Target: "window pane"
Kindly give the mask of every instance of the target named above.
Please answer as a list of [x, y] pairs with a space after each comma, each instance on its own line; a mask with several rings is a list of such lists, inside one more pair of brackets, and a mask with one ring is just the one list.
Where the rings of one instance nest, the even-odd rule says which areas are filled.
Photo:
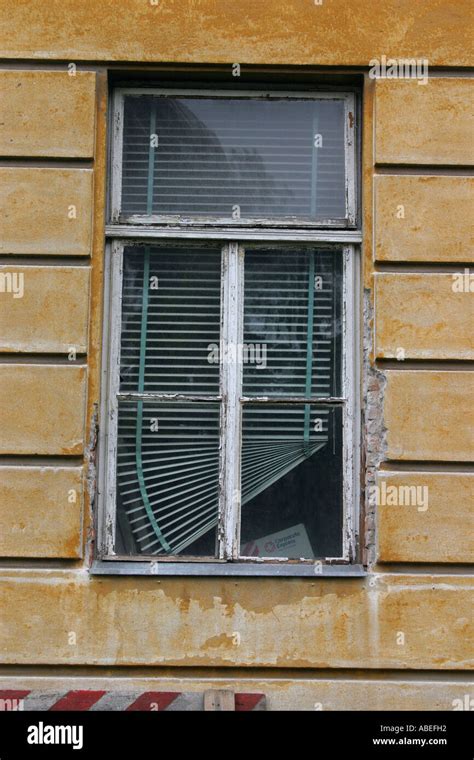
[[336, 557], [342, 556], [342, 411], [340, 407], [324, 407], [311, 405], [277, 405], [262, 404], [244, 406], [243, 414], [241, 556], [302, 558], [306, 559]]
[[344, 100], [340, 99], [324, 99], [320, 100], [134, 96], [128, 95], [124, 101], [123, 164], [122, 177], [122, 214], [211, 215], [224, 218], [276, 217], [315, 220], [345, 218]]
[[121, 402], [119, 409], [117, 460], [117, 553], [159, 555], [216, 556], [216, 530], [218, 506], [219, 447], [219, 404], [162, 403], [140, 402]]
[[120, 383], [121, 391], [204, 394], [219, 394], [219, 361], [212, 361], [218, 349], [220, 337], [221, 254], [219, 249], [139, 246], [125, 248], [124, 254]]
[[244, 395], [274, 395], [310, 397], [340, 396], [342, 255], [340, 251], [296, 250], [245, 251], [244, 343], [242, 354]]

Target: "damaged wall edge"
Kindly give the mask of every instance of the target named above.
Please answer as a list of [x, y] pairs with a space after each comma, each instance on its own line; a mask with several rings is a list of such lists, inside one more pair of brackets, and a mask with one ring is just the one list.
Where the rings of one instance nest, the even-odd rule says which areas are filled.
[[363, 450], [362, 456], [363, 462], [362, 470], [365, 474], [362, 497], [364, 509], [362, 546], [364, 561], [369, 571], [373, 568], [377, 561], [376, 550], [376, 506], [369, 497], [372, 489], [376, 484], [376, 475], [381, 463], [386, 459], [387, 445], [387, 430], [384, 424], [384, 399], [387, 380], [385, 373], [375, 367], [373, 361], [374, 320], [375, 316], [375, 311], [372, 305], [372, 291], [365, 287], [364, 292], [363, 319], [363, 392], [364, 403], [362, 408]]
[[94, 519], [98, 484], [97, 477], [97, 457], [99, 433], [99, 407], [98, 402], [94, 402], [92, 408], [92, 413], [89, 431], [89, 439], [85, 448], [84, 457], [85, 463], [84, 472], [84, 476], [86, 491], [88, 498], [87, 530], [85, 539], [84, 554], [86, 564], [89, 568], [93, 562], [95, 550], [95, 541], [96, 531]]

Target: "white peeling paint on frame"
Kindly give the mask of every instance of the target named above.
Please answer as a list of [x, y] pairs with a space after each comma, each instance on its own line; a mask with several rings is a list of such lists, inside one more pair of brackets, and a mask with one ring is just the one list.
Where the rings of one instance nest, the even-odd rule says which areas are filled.
[[[225, 225], [230, 230], [242, 228], [262, 228], [288, 230], [307, 227], [307, 234], [322, 228], [355, 228], [357, 224], [356, 164], [355, 115], [356, 97], [353, 91], [288, 91], [256, 90], [241, 91], [193, 89], [161, 89], [150, 87], [115, 88], [113, 95], [111, 155], [110, 159], [112, 179], [110, 195], [110, 220], [114, 226], [138, 228], [143, 225], [168, 226], [221, 228]], [[124, 117], [124, 100], [126, 95], [139, 96], [153, 95], [160, 98], [186, 97], [203, 98], [236, 98], [260, 100], [282, 99], [289, 100], [340, 100], [344, 106], [345, 211], [345, 216], [338, 218], [320, 218], [316, 220], [296, 217], [283, 219], [265, 218], [239, 219], [211, 216], [205, 218], [179, 215], [133, 214], [122, 217], [121, 206], [123, 139]], [[114, 234], [109, 228], [108, 234]]]
[[[219, 556], [228, 560], [239, 557], [240, 530], [241, 492], [240, 482], [241, 476], [240, 458], [241, 454], [241, 408], [240, 404], [242, 379], [241, 374], [241, 365], [221, 361], [222, 393], [223, 397], [221, 434], [222, 438], [221, 455], [221, 484], [220, 493], [221, 497], [220, 512], [222, 519], [222, 526]], [[241, 345], [243, 338], [244, 250], [236, 243], [230, 243], [223, 248], [222, 337], [223, 345]]]
[[119, 242], [115, 242], [106, 249], [104, 315], [101, 408], [101, 421], [99, 427], [99, 539], [98, 544], [101, 556], [113, 556], [115, 552], [117, 436], [118, 418], [118, 397], [120, 377], [120, 355], [122, 304], [123, 248]]
[[[103, 354], [103, 392], [101, 417], [99, 466], [100, 472], [99, 514], [101, 559], [117, 559], [104, 564], [111, 570], [105, 570], [97, 562], [96, 572], [114, 572], [113, 565], [122, 574], [129, 571], [145, 574], [152, 557], [118, 557], [115, 553], [116, 449], [119, 379], [122, 264], [124, 246], [146, 241], [158, 243], [160, 239], [189, 241], [203, 239], [222, 240], [222, 340], [239, 345], [242, 341], [243, 321], [244, 241], [337, 245], [333, 255], [343, 255], [342, 360], [342, 380], [341, 399], [321, 399], [322, 403], [333, 401], [343, 406], [343, 548], [341, 557], [327, 558], [324, 562], [329, 573], [332, 565], [339, 574], [356, 570], [359, 515], [360, 424], [359, 373], [359, 252], [354, 248], [361, 240], [361, 231], [355, 228], [357, 217], [356, 190], [356, 105], [354, 93], [277, 93], [279, 97], [334, 98], [343, 99], [345, 116], [346, 220], [328, 220], [327, 229], [321, 229], [321, 222], [309, 224], [305, 221], [259, 220], [251, 227], [247, 221], [181, 218], [172, 220], [154, 216], [133, 219], [133, 224], [120, 222], [121, 171], [124, 93], [142, 94], [154, 92], [164, 96], [188, 93], [182, 90], [165, 92], [133, 88], [116, 91], [113, 98], [111, 161], [112, 180], [111, 197], [111, 223], [106, 229], [107, 236], [112, 239], [107, 258]], [[240, 466], [242, 398], [241, 393], [242, 374], [226, 362], [221, 362], [221, 394], [212, 399], [221, 405], [221, 421], [218, 549], [215, 564], [223, 563], [240, 574], [252, 574], [251, 566], [256, 567], [255, 558], [239, 558], [240, 528]], [[199, 558], [162, 557], [159, 566], [169, 565], [169, 572], [173, 573], [174, 561], [182, 574], [196, 574]], [[199, 96], [229, 96], [226, 92], [200, 91]], [[276, 93], [257, 93], [252, 91], [238, 96], [270, 97]], [[299, 563], [302, 572], [313, 564], [314, 560]], [[274, 574], [279, 575], [282, 562], [273, 563]], [[212, 400], [206, 397], [194, 397], [188, 401], [202, 402]], [[156, 400], [160, 394], [137, 394], [148, 395]], [[206, 568], [213, 566], [207, 559]]]
[[111, 142], [111, 153], [110, 160], [111, 174], [110, 195], [110, 219], [115, 223], [119, 221], [121, 205], [122, 185], [122, 160], [123, 138], [124, 104], [123, 93], [119, 90], [115, 90], [112, 99], [112, 114], [111, 133], [112, 137]]
[[[333, 255], [343, 255], [342, 306], [342, 397], [318, 399], [321, 404], [340, 404], [343, 408], [343, 540], [341, 556], [326, 558], [327, 563], [355, 563], [357, 555], [357, 527], [359, 523], [360, 414], [359, 391], [359, 254], [353, 246], [347, 246]], [[103, 387], [108, 389], [102, 400], [102, 422], [100, 429], [100, 512], [102, 519], [100, 527], [101, 559], [115, 557], [117, 421], [119, 400], [146, 398], [165, 401], [178, 400], [173, 394], [143, 393], [120, 393], [119, 384], [123, 262], [123, 243], [115, 242], [108, 250], [106, 274], [110, 284], [106, 292], [104, 335]], [[220, 402], [220, 466], [218, 548], [218, 560], [255, 562], [255, 558], [240, 558], [241, 436], [242, 403], [250, 399], [242, 397], [242, 366], [221, 361], [221, 394], [215, 397], [182, 395], [182, 400], [201, 403], [208, 401]], [[236, 243], [229, 243], [222, 248], [221, 315], [222, 341], [226, 344], [240, 345], [243, 340], [244, 270], [245, 249]], [[269, 397], [252, 398], [253, 403], [302, 403], [304, 399], [273, 399]], [[163, 557], [160, 562], [178, 561], [182, 566], [191, 558]], [[150, 561], [150, 557], [143, 557], [141, 561]], [[286, 558], [279, 558], [278, 563], [284, 562]]]
[[357, 540], [360, 504], [360, 403], [359, 395], [360, 383], [359, 341], [360, 337], [360, 306], [359, 302], [360, 274], [360, 261], [358, 252], [351, 245], [343, 248], [343, 312], [342, 393], [346, 401], [343, 410], [343, 507], [344, 515], [343, 556], [348, 561], [355, 561], [357, 553]]
[[346, 217], [349, 226], [355, 226], [357, 221], [357, 204], [356, 189], [355, 185], [357, 176], [356, 167], [356, 141], [355, 137], [356, 121], [356, 101], [353, 93], [348, 93], [344, 101], [344, 131], [345, 153], [345, 189]]

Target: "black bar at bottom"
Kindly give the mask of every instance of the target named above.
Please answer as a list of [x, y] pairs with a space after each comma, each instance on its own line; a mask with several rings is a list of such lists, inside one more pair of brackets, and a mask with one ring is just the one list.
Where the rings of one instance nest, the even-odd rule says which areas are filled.
[[304, 712], [209, 712], [0, 712], [0, 760], [15, 760], [21, 757], [94, 757], [134, 759], [186, 753], [211, 753], [215, 757], [226, 759], [230, 749], [242, 757], [256, 757], [257, 752], [281, 756], [283, 747], [297, 757], [302, 754], [311, 758], [347, 751], [355, 756], [433, 758], [445, 757], [473, 760], [472, 714], [466, 711], [440, 712]]

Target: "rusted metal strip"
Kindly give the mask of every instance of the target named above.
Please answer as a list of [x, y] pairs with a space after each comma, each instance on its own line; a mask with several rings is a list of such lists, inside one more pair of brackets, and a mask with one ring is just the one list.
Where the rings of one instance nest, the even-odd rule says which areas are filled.
[[181, 693], [173, 692], [144, 692], [131, 704], [125, 708], [125, 711], [159, 711], [166, 710], [172, 702], [174, 702]]
[[24, 709], [24, 699], [30, 694], [30, 690], [0, 690], [0, 712], [5, 711], [20, 711]]
[[59, 701], [53, 704], [49, 709], [49, 711], [87, 711], [107, 692], [103, 691], [81, 690], [68, 691]]
[[264, 694], [252, 693], [235, 693], [235, 711], [262, 711], [266, 710], [266, 698]]
[[209, 690], [204, 693], [204, 711], [235, 711], [235, 696], [233, 691], [229, 690]]
[[[141, 692], [137, 690], [118, 691], [114, 690], [84, 690], [51, 691], [29, 690], [0, 690], [0, 711], [152, 711], [203, 711], [205, 707], [205, 695], [203, 691], [185, 692], [153, 691]], [[214, 690], [205, 693], [213, 695], [226, 695], [223, 702], [220, 697], [216, 700], [221, 706], [206, 709], [245, 711], [266, 710], [266, 699], [263, 693], [235, 693], [225, 690]], [[232, 697], [233, 702], [230, 708], [229, 693]]]

